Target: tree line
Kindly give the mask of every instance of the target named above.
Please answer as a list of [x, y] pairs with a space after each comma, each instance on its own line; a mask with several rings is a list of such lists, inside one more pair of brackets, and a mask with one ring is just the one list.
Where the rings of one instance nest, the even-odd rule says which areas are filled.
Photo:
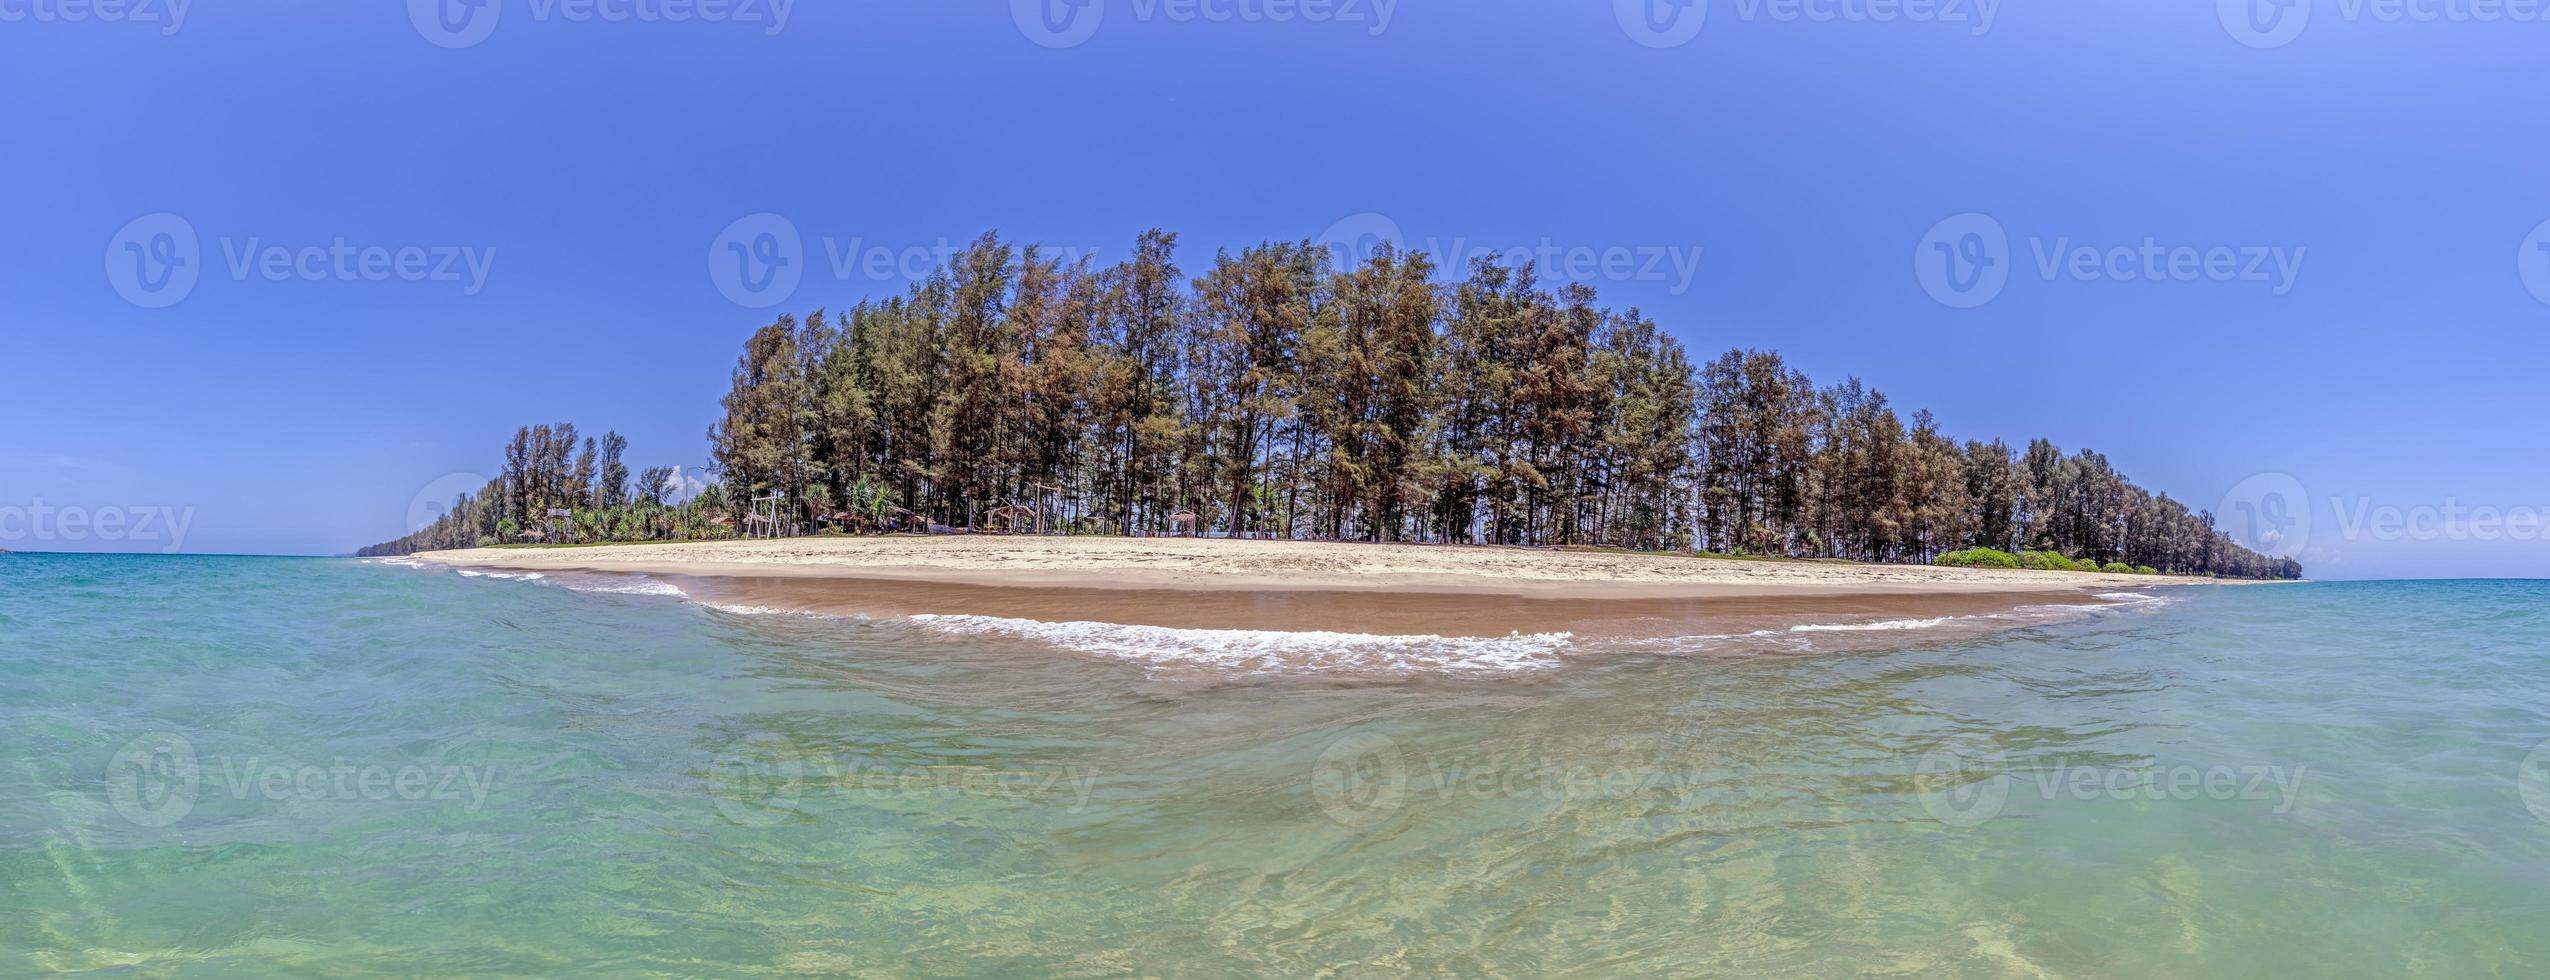
[[675, 500], [675, 469], [667, 466], [650, 467], [633, 477], [624, 461], [626, 439], [614, 431], [578, 442], [578, 429], [572, 422], [521, 426], [503, 449], [503, 471], [477, 491], [459, 494], [434, 521], [403, 538], [358, 549], [357, 556], [369, 557], [513, 543], [580, 543], [602, 541], [673, 540], [712, 537], [731, 523], [720, 500], [705, 498]]
[[[709, 440], [721, 481], [704, 506], [730, 516], [774, 495], [787, 503], [773, 529], [921, 527], [1618, 548], [1910, 563], [1973, 547], [2031, 550], [2199, 576], [2300, 577], [2298, 564], [2253, 553], [2216, 529], [2213, 516], [2134, 485], [2095, 452], [1950, 438], [1926, 410], [1904, 414], [1856, 378], [1821, 388], [1773, 351], [1733, 350], [1701, 364], [1640, 311], [1604, 308], [1589, 285], [1540, 283], [1531, 264], [1482, 260], [1451, 278], [1427, 254], [1380, 246], [1366, 261], [1338, 266], [1320, 244], [1275, 242], [1217, 254], [1192, 274], [1177, 263], [1175, 234], [1150, 230], [1119, 263], [1070, 262], [985, 234], [907, 292], [833, 314], [781, 315], [746, 339]], [[531, 427], [507, 447], [508, 472], [478, 497], [503, 504], [442, 536], [510, 540], [501, 523], [566, 496], [614, 507], [593, 445], [570, 461], [573, 427]]]

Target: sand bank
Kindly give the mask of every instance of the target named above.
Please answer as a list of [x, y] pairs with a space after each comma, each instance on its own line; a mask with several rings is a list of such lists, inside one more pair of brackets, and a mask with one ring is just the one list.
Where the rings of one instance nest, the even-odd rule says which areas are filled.
[[1801, 561], [1758, 561], [1500, 547], [1154, 538], [948, 536], [940, 537], [836, 537], [546, 548], [477, 549], [419, 554], [418, 559], [445, 565], [531, 571], [577, 571], [733, 578], [883, 579], [981, 586], [1035, 586], [1083, 589], [1379, 592], [1601, 599], [1824, 595], [2062, 593], [2212, 583], [2212, 579]]
[[[631, 577], [719, 608], [885, 617], [991, 617], [1048, 623], [1107, 623], [1190, 630], [1324, 631], [1359, 635], [1496, 637], [1511, 634], [1566, 634], [1581, 640], [1773, 634], [1792, 629], [1866, 631], [1870, 643], [1908, 623], [1925, 630], [1951, 623], [2000, 628], [2040, 619], [2043, 611], [2128, 601], [2151, 588], [2211, 581], [2138, 576], [1790, 561], [1752, 561], [1514, 548], [1257, 541], [982, 536], [802, 539], [439, 552], [414, 556], [424, 562], [516, 574], [602, 579], [601, 591], [627, 591]], [[1819, 648], [1855, 639], [1832, 635]]]

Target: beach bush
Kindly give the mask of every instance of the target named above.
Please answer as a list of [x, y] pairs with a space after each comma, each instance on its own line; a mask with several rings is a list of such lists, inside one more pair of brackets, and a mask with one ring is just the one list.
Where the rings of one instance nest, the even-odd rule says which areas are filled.
[[1951, 567], [2004, 568], [2020, 568], [2020, 558], [2010, 553], [1987, 547], [1978, 547], [1942, 554], [1936, 559], [1935, 565]]
[[2131, 566], [2121, 562], [2110, 561], [2101, 568], [2103, 572], [2114, 574], [2135, 574], [2135, 569]]
[[2134, 569], [2134, 574], [2145, 575], [2157, 575], [2161, 573], [2157, 569], [2150, 566], [2139, 566]]
[[2047, 551], [2027, 551], [2021, 556], [2022, 566], [2026, 568], [2057, 571], [2098, 571], [2099, 567], [2095, 562], [2077, 561], [2057, 552]]

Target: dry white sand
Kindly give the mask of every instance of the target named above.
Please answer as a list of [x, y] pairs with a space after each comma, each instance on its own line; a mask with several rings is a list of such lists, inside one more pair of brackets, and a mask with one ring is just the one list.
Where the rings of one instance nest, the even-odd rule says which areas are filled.
[[1912, 593], [2050, 592], [2215, 583], [2212, 579], [1806, 561], [1761, 561], [1499, 547], [1163, 538], [999, 536], [805, 538], [545, 548], [478, 549], [424, 553], [416, 558], [440, 564], [532, 571], [585, 571], [725, 577], [881, 578], [983, 585], [1021, 585], [1143, 589], [1350, 590], [1600, 598]]

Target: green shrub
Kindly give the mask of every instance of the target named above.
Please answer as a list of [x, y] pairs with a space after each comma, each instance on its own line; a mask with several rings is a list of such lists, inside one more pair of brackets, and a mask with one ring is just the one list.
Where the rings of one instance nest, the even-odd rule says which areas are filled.
[[2158, 570], [2150, 566], [2139, 566], [2134, 569], [2134, 574], [2145, 575], [2156, 575], [2160, 574]]
[[2124, 563], [2111, 561], [2102, 567], [2103, 572], [2114, 574], [2134, 574], [2136, 569]]
[[2099, 566], [2094, 562], [2078, 561], [2056, 552], [2046, 551], [2026, 551], [2022, 557], [2022, 566], [2027, 568], [2057, 571], [2085, 571], [2094, 572], [2099, 570]]
[[2017, 556], [1993, 548], [1979, 547], [1942, 554], [1935, 560], [1936, 565], [1952, 567], [2003, 568], [2020, 568], [2020, 560]]

